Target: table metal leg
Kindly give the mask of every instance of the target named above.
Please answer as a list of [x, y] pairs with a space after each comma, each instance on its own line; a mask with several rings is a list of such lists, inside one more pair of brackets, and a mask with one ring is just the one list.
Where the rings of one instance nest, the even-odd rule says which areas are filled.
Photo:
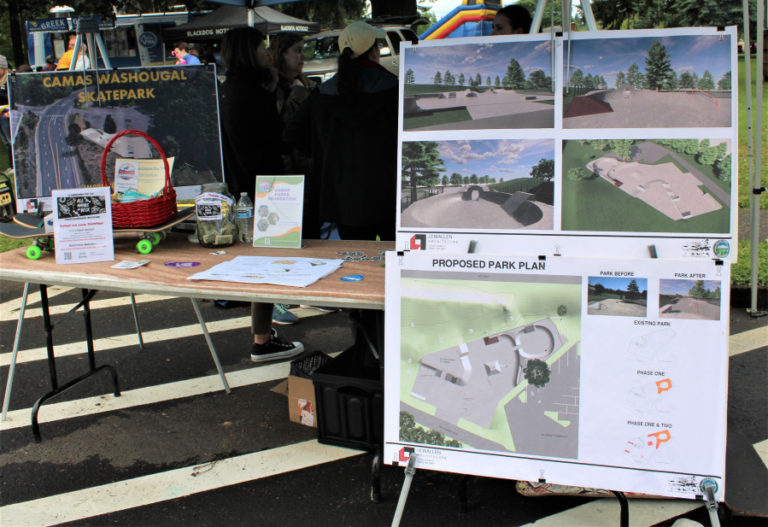
[[27, 282], [24, 287], [21, 306], [16, 331], [9, 370], [2, 407], [2, 413], [0, 416], [0, 421], [5, 421], [9, 406], [15, 369], [21, 333], [30, 284]]
[[200, 309], [198, 301], [194, 298], [189, 298], [192, 304], [206, 340], [215, 365], [217, 369], [226, 393], [230, 393], [231, 390], [223, 370], [212, 340], [208, 331]]
[[111, 375], [114, 388], [114, 394], [117, 398], [120, 394], [116, 370], [110, 365], [95, 366], [95, 357], [89, 303], [96, 291], [82, 290], [83, 299], [72, 311], [82, 306], [84, 310], [84, 317], [89, 365], [88, 372], [59, 386], [56, 368], [53, 341], [53, 330], [54, 326], [51, 320], [46, 286], [41, 283], [40, 287], [44, 326], [46, 333], [46, 341], [49, 371], [51, 378], [52, 390], [45, 394], [36, 401], [32, 409], [31, 420], [33, 434], [36, 441], [41, 440], [38, 418], [39, 408], [45, 401], [103, 370], [108, 371]]
[[130, 293], [131, 306], [133, 314], [136, 330], [140, 351], [144, 351], [144, 346], [143, 339], [140, 325], [135, 299], [135, 293]]

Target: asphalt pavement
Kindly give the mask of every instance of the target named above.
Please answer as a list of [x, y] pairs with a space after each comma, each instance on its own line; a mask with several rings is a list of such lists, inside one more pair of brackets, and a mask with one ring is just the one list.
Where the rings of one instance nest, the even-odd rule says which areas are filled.
[[[384, 465], [381, 474], [381, 502], [370, 500], [372, 453], [317, 444], [317, 430], [290, 422], [286, 397], [272, 390], [288, 373], [287, 363], [255, 367], [249, 360], [248, 307], [222, 309], [207, 301], [200, 304], [233, 390], [224, 393], [189, 300], [139, 295], [138, 299], [145, 349], [138, 349], [128, 296], [99, 293], [92, 304], [98, 364], [111, 364], [117, 369], [122, 397], [112, 398], [109, 376], [102, 373], [47, 402], [40, 411], [42, 442], [33, 441], [28, 413], [35, 400], [50, 387], [38, 298], [31, 298], [24, 325], [8, 420], [0, 424], [0, 522], [2, 526], [58, 524], [132, 526], [192, 525], [327, 526], [382, 526], [391, 524], [403, 480], [403, 469]], [[620, 525], [617, 500], [557, 496], [527, 499], [516, 492], [514, 481], [473, 477], [420, 470], [413, 479], [401, 525], [478, 525], [493, 526], [542, 525]], [[731, 346], [728, 426], [761, 452], [764, 464], [768, 456], [768, 367], [768, 317], [752, 318], [741, 308], [731, 309]], [[317, 310], [299, 309], [300, 323], [278, 328], [284, 337], [303, 341], [307, 350], [340, 351], [352, 343], [352, 328], [347, 313], [320, 314]], [[64, 380], [86, 370], [81, 314], [54, 316], [58, 374]], [[630, 500], [630, 525], [669, 525], [682, 516], [709, 525], [702, 503], [679, 500]], [[5, 386], [22, 290], [21, 284], [0, 283], [0, 383]], [[79, 301], [79, 290], [51, 288], [52, 312], [59, 313]], [[730, 514], [721, 509], [722, 526], [765, 526], [765, 520]], [[744, 478], [765, 477], [765, 465], [756, 467]], [[467, 501], [464, 511], [460, 497], [465, 489]]]

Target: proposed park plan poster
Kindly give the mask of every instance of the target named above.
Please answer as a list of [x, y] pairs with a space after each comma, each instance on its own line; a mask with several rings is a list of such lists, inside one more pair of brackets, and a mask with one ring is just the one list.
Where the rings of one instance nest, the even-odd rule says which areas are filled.
[[[100, 164], [103, 150], [118, 131], [137, 130], [147, 134], [159, 144], [168, 158], [175, 158], [171, 181], [179, 199], [192, 198], [199, 193], [200, 185], [223, 180], [218, 118], [217, 80], [214, 69], [206, 66], [129, 68], [111, 70], [61, 71], [20, 74], [9, 77], [14, 164], [16, 171], [17, 206], [20, 211], [34, 211], [41, 204], [49, 211], [52, 190], [98, 186], [102, 185]], [[116, 158], [158, 158], [159, 154], [147, 140], [137, 135], [125, 135], [114, 142], [108, 155], [106, 173], [110, 182], [115, 173], [114, 166]]]
[[723, 497], [727, 360], [729, 266], [703, 260], [625, 260], [468, 254], [462, 255], [412, 251], [386, 254], [385, 462], [405, 466], [413, 456], [417, 468], [694, 499], [705, 480], [714, 481]]
[[736, 27], [583, 32], [550, 40], [549, 35], [523, 35], [424, 41], [415, 46], [404, 43], [401, 58], [398, 229], [398, 249], [467, 253], [517, 253], [587, 257], [622, 255], [631, 258], [718, 258], [733, 262], [737, 235], [736, 148]]

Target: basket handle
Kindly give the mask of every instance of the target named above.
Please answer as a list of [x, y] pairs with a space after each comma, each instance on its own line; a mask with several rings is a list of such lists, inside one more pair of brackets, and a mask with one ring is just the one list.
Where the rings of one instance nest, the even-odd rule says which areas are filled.
[[159, 153], [163, 161], [165, 176], [165, 182], [164, 193], [168, 193], [171, 188], [170, 173], [168, 162], [165, 152], [155, 140], [147, 134], [138, 130], [122, 130], [113, 136], [106, 145], [102, 154], [100, 167], [102, 183], [105, 186], [109, 186], [112, 191], [113, 189], [106, 176], [106, 164], [107, 156], [114, 142], [119, 138], [126, 135], [137, 135], [149, 141]]

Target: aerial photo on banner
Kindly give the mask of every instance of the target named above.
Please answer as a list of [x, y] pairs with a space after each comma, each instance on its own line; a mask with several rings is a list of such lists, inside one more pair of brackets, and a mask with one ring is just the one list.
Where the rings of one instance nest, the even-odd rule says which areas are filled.
[[514, 42], [500, 42], [490, 38], [488, 43], [429, 46], [429, 41], [414, 47], [403, 46], [403, 130], [466, 130], [489, 129], [551, 128], [554, 124], [554, 90], [552, 78], [552, 43], [548, 40], [529, 40]]
[[550, 139], [534, 140], [513, 140], [491, 139], [486, 140], [430, 141], [408, 141], [402, 143], [401, 178], [400, 223], [402, 227], [417, 228], [493, 229], [506, 230], [553, 230], [554, 166], [554, 141]]
[[628, 38], [598, 39], [573, 39], [569, 44], [570, 57], [564, 68], [563, 128], [639, 128], [662, 127], [731, 127], [731, 40], [728, 34], [718, 35], [686, 35]]
[[[213, 68], [203, 66], [130, 68], [115, 70], [59, 71], [15, 75], [9, 78], [13, 132], [13, 149], [19, 207], [49, 199], [53, 190], [102, 185], [100, 165], [102, 155], [108, 143], [120, 130], [135, 130], [146, 133], [158, 143], [168, 158], [174, 158], [171, 180], [179, 198], [193, 197], [195, 187], [208, 182], [223, 181], [219, 134], [216, 76]], [[111, 181], [115, 173], [114, 165], [117, 158], [159, 158], [158, 152], [145, 138], [131, 135], [118, 138], [111, 146], [106, 169], [107, 178]], [[185, 187], [191, 189], [185, 197]]]
[[562, 217], [562, 230], [567, 231], [616, 231], [678, 233], [702, 233], [723, 234], [731, 232], [732, 150], [728, 139], [611, 139], [563, 140]]

